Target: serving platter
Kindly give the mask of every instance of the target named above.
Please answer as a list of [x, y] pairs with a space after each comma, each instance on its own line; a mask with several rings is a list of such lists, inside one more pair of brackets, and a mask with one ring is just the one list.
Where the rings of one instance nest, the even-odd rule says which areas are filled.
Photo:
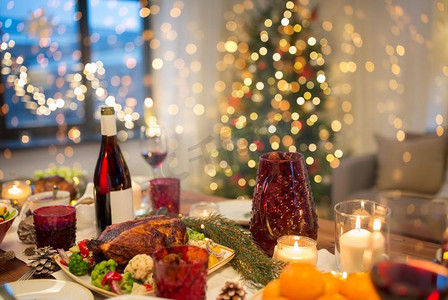
[[[59, 254], [54, 255], [54, 259], [64, 273], [68, 276], [73, 280], [83, 286], [93, 291], [108, 297], [113, 297], [118, 296], [118, 294], [99, 288], [91, 284], [91, 277], [88, 275], [78, 276], [73, 274], [69, 271], [68, 267], [60, 263], [61, 258], [60, 258]], [[224, 254], [223, 258], [217, 263], [210, 267], [208, 273], [210, 274], [214, 272], [222, 267], [232, 260], [235, 255], [235, 251], [227, 247], [217, 244], [220, 247]], [[151, 295], [154, 293], [150, 290], [147, 295]]]

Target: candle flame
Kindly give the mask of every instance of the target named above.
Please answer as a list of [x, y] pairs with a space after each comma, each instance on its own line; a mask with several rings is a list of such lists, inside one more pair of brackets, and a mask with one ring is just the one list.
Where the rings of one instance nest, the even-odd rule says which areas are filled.
[[381, 221], [379, 219], [375, 219], [373, 225], [373, 230], [376, 231], [380, 231], [381, 227]]
[[16, 195], [20, 194], [22, 190], [16, 185], [14, 184], [9, 190], [8, 188], [8, 192], [11, 194]]
[[361, 209], [364, 210], [365, 209], [364, 204], [365, 206], [365, 202], [363, 201], [361, 201]]
[[358, 214], [356, 221], [355, 229], [356, 228], [357, 229], [361, 229], [361, 222], [360, 217]]
[[293, 248], [293, 251], [299, 251], [299, 248], [298, 241], [295, 241]]

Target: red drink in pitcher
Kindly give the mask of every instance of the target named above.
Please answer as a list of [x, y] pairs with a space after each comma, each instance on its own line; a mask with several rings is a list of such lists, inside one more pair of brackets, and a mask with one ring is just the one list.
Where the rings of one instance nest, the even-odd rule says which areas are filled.
[[318, 225], [314, 202], [303, 155], [300, 153], [272, 152], [263, 154], [260, 158], [260, 164], [257, 174], [257, 178], [252, 205], [252, 215], [250, 223], [250, 230], [254, 239], [269, 256], [272, 256], [274, 248], [279, 237], [285, 235], [301, 235], [317, 240]]

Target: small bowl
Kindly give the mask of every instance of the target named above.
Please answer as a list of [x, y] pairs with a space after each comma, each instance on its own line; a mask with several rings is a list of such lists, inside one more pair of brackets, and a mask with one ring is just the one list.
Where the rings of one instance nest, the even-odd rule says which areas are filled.
[[1, 223], [0, 224], [0, 245], [6, 235], [7, 231], [9, 230], [13, 223], [15, 219], [18, 215], [18, 213], [17, 209], [13, 208], [12, 209], [13, 213], [14, 211], [14, 216], [8, 220]]

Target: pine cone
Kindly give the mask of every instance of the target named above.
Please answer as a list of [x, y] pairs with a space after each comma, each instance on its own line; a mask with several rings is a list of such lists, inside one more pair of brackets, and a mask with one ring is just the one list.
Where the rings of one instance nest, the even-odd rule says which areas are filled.
[[246, 295], [246, 291], [245, 289], [240, 282], [236, 281], [235, 282], [231, 281], [226, 281], [225, 285], [221, 289], [221, 293], [218, 295], [217, 300], [244, 300]]
[[47, 246], [42, 248], [37, 248], [33, 256], [29, 258], [30, 260], [28, 266], [36, 269], [34, 275], [39, 276], [47, 276], [51, 274], [59, 269], [59, 267], [56, 263], [53, 258], [57, 251], [50, 247]]
[[24, 243], [27, 244], [35, 244], [35, 232], [34, 225], [33, 216], [28, 216], [23, 220], [19, 223], [17, 232], [20, 240]]
[[35, 247], [31, 246], [32, 247], [28, 247], [22, 252], [27, 256], [31, 256], [35, 254]]
[[6, 251], [3, 256], [4, 259], [8, 261], [13, 259], [17, 256], [15, 256], [15, 252], [13, 251]]

